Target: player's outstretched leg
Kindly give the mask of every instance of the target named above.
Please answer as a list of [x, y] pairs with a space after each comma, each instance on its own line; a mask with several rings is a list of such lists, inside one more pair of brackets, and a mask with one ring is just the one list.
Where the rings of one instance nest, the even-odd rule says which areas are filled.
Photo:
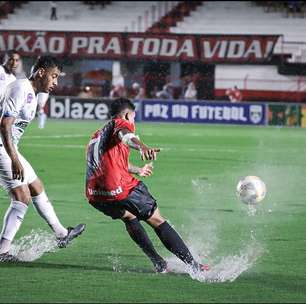
[[157, 235], [163, 244], [168, 250], [174, 254], [186, 264], [192, 267], [193, 271], [204, 271], [209, 270], [209, 266], [206, 264], [201, 264], [196, 261], [195, 260], [187, 247], [182, 239], [176, 231], [170, 226], [168, 222], [163, 219], [160, 215], [158, 209], [156, 209], [153, 215], [147, 221], [154, 229]]
[[82, 233], [85, 229], [86, 225], [84, 224], [80, 224], [74, 227], [70, 227], [66, 228], [62, 225], [56, 214], [54, 209], [46, 194], [40, 181], [40, 180], [36, 179], [33, 183], [29, 185], [32, 197], [33, 204], [35, 208], [39, 214], [48, 224], [55, 234], [57, 238], [59, 247], [62, 248], [66, 247], [71, 241]]
[[137, 218], [136, 217], [132, 219], [121, 219], [125, 222], [126, 229], [132, 239], [143, 251], [150, 259], [152, 262], [155, 268], [156, 272], [163, 273], [167, 272], [167, 264], [165, 260], [157, 253], [150, 239], [145, 230]]

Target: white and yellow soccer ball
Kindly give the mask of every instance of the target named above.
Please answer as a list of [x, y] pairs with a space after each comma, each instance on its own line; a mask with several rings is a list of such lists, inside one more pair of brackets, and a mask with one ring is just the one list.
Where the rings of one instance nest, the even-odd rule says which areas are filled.
[[238, 197], [243, 203], [248, 204], [253, 204], [253, 205], [262, 201], [265, 197], [267, 191], [265, 183], [258, 177], [256, 176], [246, 176], [239, 181], [236, 188]]

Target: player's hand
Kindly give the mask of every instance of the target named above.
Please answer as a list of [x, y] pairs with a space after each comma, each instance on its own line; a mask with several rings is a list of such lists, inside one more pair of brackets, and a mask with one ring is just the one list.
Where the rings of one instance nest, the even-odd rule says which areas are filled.
[[143, 146], [140, 151], [141, 155], [141, 159], [144, 160], [156, 160], [157, 156], [157, 153], [161, 151], [160, 150], [159, 148], [151, 148], [144, 146]]
[[138, 175], [142, 177], [147, 177], [152, 175], [153, 173], [153, 164], [152, 162], [148, 164], [145, 164], [142, 168], [141, 167], [139, 172]]
[[15, 159], [12, 159], [12, 166], [11, 164], [12, 172], [12, 178], [14, 179], [21, 180], [22, 183], [24, 180], [24, 169], [18, 158]]

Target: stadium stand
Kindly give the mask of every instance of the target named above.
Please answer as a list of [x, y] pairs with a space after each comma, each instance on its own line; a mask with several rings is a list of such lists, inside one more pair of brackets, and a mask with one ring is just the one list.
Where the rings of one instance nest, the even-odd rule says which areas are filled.
[[303, 32], [306, 27], [306, 21], [304, 17], [305, 3], [300, 4], [298, 8], [292, 8], [292, 1], [204, 1], [194, 11], [190, 11], [190, 14], [170, 28], [170, 33], [183, 34], [208, 34], [231, 35], [235, 34], [252, 35], [260, 34], [267, 35], [275, 34], [280, 36], [275, 46], [273, 55], [276, 60], [275, 64], [270, 66], [238, 65], [227, 65], [217, 64], [215, 70], [215, 99], [221, 99], [226, 98], [226, 89], [237, 85], [241, 89], [246, 100], [265, 100], [302, 101], [306, 95], [306, 81], [304, 75], [301, 71], [306, 64], [306, 37]]
[[147, 31], [150, 32], [160, 33], [165, 32], [169, 32], [171, 26], [176, 26], [176, 23], [183, 20], [185, 17], [190, 15], [191, 11], [196, 10], [197, 6], [202, 4], [202, 1], [182, 1], [177, 5], [165, 15], [157, 22], [152, 25]]
[[0, 29], [15, 30], [38, 30], [93, 31], [111, 32], [116, 31], [121, 32], [126, 31], [131, 32], [144, 32], [177, 5], [180, 1], [114, 1], [102, 6], [91, 2], [69, 1], [57, 1], [57, 10], [58, 20], [54, 21], [50, 19], [50, 3], [47, 1], [30, 1], [21, 8], [16, 10], [14, 14], [10, 14], [7, 19], [0, 24]]
[[16, 9], [21, 7], [27, 1], [0, 1], [0, 22], [1, 24], [2, 20], [7, 18], [9, 14], [14, 13]]
[[[50, 5], [48, 1], [12, 2], [4, 1], [1, 6], [2, 18], [0, 29], [13, 30], [54, 30], [77, 31], [95, 31], [156, 32], [213, 34], [283, 34], [283, 39], [275, 46], [275, 54], [292, 54], [290, 62], [306, 62], [306, 37], [303, 32], [306, 25], [306, 18], [284, 18], [284, 11], [270, 1], [263, 1], [261, 6], [258, 2], [246, 1], [191, 1], [103, 1], [98, 4], [94, 1], [87, 1], [83, 2], [77, 1], [58, 1], [58, 20], [54, 21], [50, 20]], [[77, 20], [78, 26], [74, 25]], [[247, 21], [248, 27], [244, 26]]]
[[306, 37], [304, 33], [306, 26], [306, 19], [302, 18], [285, 18], [283, 12], [274, 9], [268, 11], [261, 6], [257, 6], [253, 1], [206, 1], [195, 10], [191, 12], [190, 16], [185, 17], [182, 21], [177, 23], [175, 27], [171, 27], [170, 32], [175, 33], [222, 34], [279, 34], [283, 35], [283, 40], [278, 42], [275, 48], [275, 54], [282, 54], [287, 53], [292, 54], [291, 62], [306, 62]]
[[[226, 99], [226, 90], [237, 85], [242, 92], [245, 100], [268, 100], [301, 101], [306, 99], [306, 82], [305, 78], [306, 64], [306, 37], [304, 33], [306, 23], [304, 2], [297, 7], [292, 6], [294, 1], [126, 1], [56, 1], [58, 21], [50, 20], [50, 2], [38, 1], [22, 2], [22, 6], [5, 1], [1, 3], [6, 9], [0, 24], [0, 30], [8, 31], [12, 30], [33, 31], [98, 32], [123, 32], [173, 34], [234, 35], [280, 35], [274, 48], [273, 57], [269, 64], [224, 64], [217, 62], [212, 66], [197, 62], [191, 64], [171, 62], [156, 65], [156, 78], [161, 79], [160, 70], [164, 69], [163, 76], [168, 77], [171, 73], [171, 82], [175, 82], [174, 89], [181, 92], [181, 79], [187, 77], [196, 75], [195, 70], [201, 70], [201, 74], [206, 80], [208, 89], [202, 91], [214, 91], [200, 98], [213, 99]], [[145, 67], [142, 72], [138, 71], [135, 81], [141, 83], [146, 81], [146, 74], [152, 74], [153, 67]], [[299, 98], [293, 97], [292, 92], [299, 92]], [[136, 68], [131, 62], [129, 70]], [[70, 84], [69, 89], [65, 94], [70, 94]], [[179, 92], [176, 96], [182, 96]], [[115, 63], [120, 65], [119, 61]]]

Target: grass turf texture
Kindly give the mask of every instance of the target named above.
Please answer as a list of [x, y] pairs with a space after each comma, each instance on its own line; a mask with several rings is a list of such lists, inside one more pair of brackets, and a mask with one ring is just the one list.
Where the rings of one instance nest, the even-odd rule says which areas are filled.
[[[46, 253], [38, 260], [28, 263], [0, 265], [0, 303], [7, 303], [98, 303], [206, 303], [211, 302], [224, 303], [265, 303], [306, 302], [306, 281], [305, 266], [306, 246], [305, 199], [306, 149], [305, 130], [299, 129], [263, 127], [214, 126], [178, 124], [137, 124], [137, 133], [145, 143], [163, 148], [154, 165], [154, 176], [144, 179], [152, 194], [156, 197], [162, 214], [169, 219], [183, 238], [189, 241], [196, 238], [205, 245], [209, 243], [208, 227], [214, 227], [214, 237], [218, 240], [212, 254], [220, 257], [238, 253], [252, 232], [266, 251], [249, 270], [241, 274], [234, 282], [216, 283], [202, 283], [192, 279], [188, 274], [174, 274], [158, 275], [153, 273], [151, 263], [129, 238], [121, 221], [112, 221], [89, 206], [84, 197], [85, 147], [91, 134], [99, 127], [99, 122], [49, 120], [46, 129], [38, 130], [36, 121], [29, 126], [20, 145], [20, 150], [32, 165], [45, 184], [47, 193], [52, 201], [59, 217], [66, 226], [83, 222], [87, 224], [87, 230], [68, 248], [52, 253]], [[246, 175], [258, 175], [266, 182], [268, 194], [255, 216], [249, 216], [246, 207], [235, 198], [235, 188], [239, 179]], [[42, 228], [47, 231], [51, 230], [31, 206], [16, 237], [17, 240], [34, 229]], [[165, 257], [172, 256], [162, 245], [150, 227], [144, 224], [158, 251]], [[0, 191], [1, 203], [0, 207], [1, 221], [8, 205], [7, 194]], [[131, 157], [133, 163], [142, 165], [138, 153], [133, 151]]]

